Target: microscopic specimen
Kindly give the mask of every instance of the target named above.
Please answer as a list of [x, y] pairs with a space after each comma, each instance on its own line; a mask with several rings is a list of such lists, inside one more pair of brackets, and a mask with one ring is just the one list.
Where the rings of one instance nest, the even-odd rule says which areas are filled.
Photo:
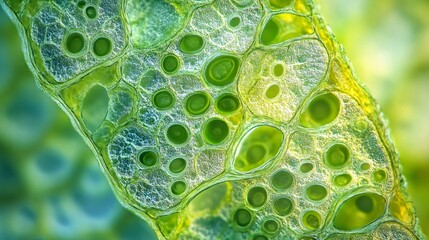
[[405, 182], [399, 169], [399, 159], [376, 103], [359, 84], [344, 51], [324, 23], [311, 0], [153, 0], [23, 1], [4, 0], [3, 4], [21, 30], [25, 53], [42, 89], [64, 109], [79, 132], [92, 149], [121, 202], [148, 222], [162, 239], [338, 239], [347, 238], [422, 239], [412, 205], [405, 192]]

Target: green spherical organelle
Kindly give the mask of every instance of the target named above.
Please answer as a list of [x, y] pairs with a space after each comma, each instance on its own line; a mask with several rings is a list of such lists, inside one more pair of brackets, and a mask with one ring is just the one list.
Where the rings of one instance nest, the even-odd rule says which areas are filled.
[[334, 144], [329, 147], [324, 156], [325, 162], [329, 167], [336, 169], [343, 167], [349, 160], [350, 158], [350, 151], [348, 147], [346, 145], [342, 144]]
[[178, 181], [174, 182], [171, 186], [171, 192], [175, 195], [179, 195], [183, 194], [186, 190], [187, 187], [185, 182], [181, 181]]
[[167, 110], [173, 107], [175, 103], [175, 97], [171, 91], [167, 89], [163, 89], [154, 93], [152, 97], [152, 103], [156, 109], [157, 108], [159, 110]]
[[229, 26], [233, 27], [237, 27], [241, 22], [241, 21], [240, 17], [234, 17], [232, 18], [231, 18], [229, 22]]
[[74, 32], [66, 36], [65, 45], [65, 49], [69, 54], [76, 55], [82, 53], [85, 47], [86, 41], [86, 39], [84, 35], [78, 32]]
[[275, 65], [274, 64], [273, 71], [274, 76], [279, 77], [283, 75], [284, 73], [284, 66], [281, 64], [279, 63]]
[[273, 219], [269, 219], [265, 221], [264, 220], [262, 227], [264, 232], [271, 234], [273, 234], [277, 232], [279, 230], [280, 226], [278, 222], [279, 221], [277, 221]]
[[268, 240], [268, 237], [267, 236], [258, 234], [258, 235], [253, 236], [252, 240]]
[[108, 55], [112, 50], [112, 41], [108, 38], [104, 37], [100, 37], [96, 39], [93, 44], [93, 50], [94, 54], [98, 57], [103, 57]]
[[370, 169], [371, 167], [372, 166], [368, 163], [363, 163], [360, 165], [360, 169], [364, 171], [366, 171]]
[[347, 185], [351, 182], [352, 178], [353, 177], [349, 174], [341, 174], [334, 177], [334, 183], [336, 186], [343, 187]]
[[273, 204], [273, 208], [275, 213], [280, 216], [285, 216], [289, 214], [290, 214], [293, 209], [294, 205], [291, 199], [290, 199], [286, 197], [283, 197], [276, 199]]
[[251, 212], [247, 209], [243, 208], [240, 208], [236, 210], [233, 215], [233, 221], [234, 225], [240, 228], [249, 227], [253, 219], [253, 216]]
[[381, 169], [374, 171], [373, 176], [373, 177], [376, 182], [382, 182], [386, 180], [387, 176], [386, 171], [382, 169]]
[[227, 137], [229, 133], [229, 128], [226, 122], [220, 119], [216, 118], [212, 119], [211, 119], [204, 125], [203, 130], [203, 136], [205, 140], [209, 143], [214, 145], [222, 143]]
[[79, 1], [77, 4], [77, 5], [79, 8], [83, 8], [86, 4], [86, 2], [84, 1]]
[[175, 173], [180, 173], [186, 168], [186, 164], [187, 164], [185, 159], [181, 158], [175, 158], [170, 162], [169, 167], [170, 172]]
[[340, 101], [337, 96], [332, 93], [325, 93], [320, 95], [319, 95], [312, 99], [310, 103], [302, 114], [300, 118], [300, 124], [307, 128], [314, 128], [323, 126], [332, 123], [336, 119], [339, 114], [340, 110]]
[[255, 187], [253, 187], [248, 191], [247, 196], [247, 201], [251, 207], [258, 208], [263, 206], [267, 201], [268, 196], [267, 192], [263, 187], [257, 186]]
[[221, 55], [216, 57], [209, 62], [206, 67], [204, 76], [206, 81], [210, 84], [214, 86], [220, 87], [228, 85], [234, 82], [236, 79], [240, 65], [240, 61], [237, 57], [230, 55]]
[[316, 184], [308, 187], [307, 186], [306, 192], [306, 196], [310, 199], [315, 201], [319, 201], [324, 199], [327, 195], [327, 191], [325, 187], [321, 185], [317, 184]]
[[318, 212], [314, 211], [309, 211], [305, 213], [302, 218], [302, 222], [305, 228], [306, 228], [309, 230], [315, 230], [320, 228], [322, 224], [322, 220], [320, 215]]
[[302, 165], [301, 163], [300, 170], [302, 173], [306, 173], [310, 172], [314, 168], [313, 164], [309, 163], [303, 163]]
[[189, 140], [190, 136], [188, 129], [184, 125], [180, 124], [174, 124], [170, 126], [169, 126], [166, 133], [167, 138], [170, 142], [174, 144], [179, 145], [186, 143]]
[[179, 59], [176, 55], [172, 54], [167, 54], [162, 60], [162, 68], [164, 71], [164, 72], [168, 74], [172, 74], [176, 72], [179, 68], [180, 67], [180, 63]]
[[224, 94], [219, 97], [216, 102], [216, 109], [222, 114], [228, 114], [232, 113], [236, 111], [240, 108], [240, 101], [235, 95], [227, 93], [228, 94]]
[[205, 114], [210, 107], [211, 101], [210, 95], [204, 92], [197, 92], [188, 96], [185, 101], [185, 108], [188, 113], [195, 116]]
[[267, 88], [267, 89], [265, 93], [266, 98], [268, 99], [272, 99], [276, 98], [279, 95], [280, 91], [280, 87], [276, 84], [274, 84]]
[[194, 34], [187, 34], [189, 35], [185, 35], [181, 40], [179, 44], [179, 50], [184, 53], [191, 54], [197, 53], [201, 51], [203, 49], [204, 45], [204, 40], [201, 36]]
[[158, 154], [155, 152], [151, 150], [146, 150], [148, 151], [144, 151], [139, 154], [139, 162], [145, 166], [149, 167], [153, 166], [157, 163], [158, 159]]
[[285, 190], [291, 187], [293, 183], [294, 179], [293, 175], [289, 172], [284, 170], [279, 170], [281, 171], [278, 171], [271, 176], [271, 183], [274, 188], [280, 190]]
[[92, 19], [96, 18], [98, 13], [97, 12], [96, 8], [92, 6], [88, 6], [85, 10], [85, 14], [88, 18]]

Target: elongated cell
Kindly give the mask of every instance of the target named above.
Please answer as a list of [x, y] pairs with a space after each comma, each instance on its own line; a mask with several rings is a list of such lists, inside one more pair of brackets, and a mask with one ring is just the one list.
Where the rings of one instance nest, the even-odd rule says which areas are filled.
[[[359, 84], [344, 51], [325, 24], [312, 0], [200, 0], [178, 1], [167, 0], [51, 1], [16, 1], [4, 0], [2, 4], [20, 27], [24, 51], [41, 87], [66, 111], [76, 128], [93, 150], [118, 198], [129, 209], [150, 223], [159, 239], [235, 239], [239, 240], [292, 239], [318, 239], [361, 236], [384, 239], [393, 236], [405, 239], [421, 238], [414, 211], [405, 191], [405, 182], [400, 172], [399, 159], [375, 102]], [[0, 119], [20, 119], [20, 102], [4, 102], [9, 107]], [[52, 166], [42, 166], [49, 171], [56, 168], [55, 161]], [[17, 132], [3, 127], [1, 132]]]

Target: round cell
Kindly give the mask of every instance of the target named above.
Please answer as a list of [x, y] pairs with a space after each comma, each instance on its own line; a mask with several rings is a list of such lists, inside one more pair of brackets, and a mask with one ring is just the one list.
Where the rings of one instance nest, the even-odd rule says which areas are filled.
[[254, 236], [253, 236], [252, 240], [269, 240], [267, 239], [269, 238], [264, 235], [259, 234]]
[[326, 125], [334, 121], [337, 117], [339, 113], [340, 109], [340, 101], [337, 96], [331, 93], [326, 93], [314, 97], [306, 109], [303, 113], [300, 118], [300, 124], [305, 127], [310, 128], [314, 128]]
[[371, 166], [370, 165], [369, 163], [363, 163], [360, 165], [360, 169], [364, 171], [369, 170]]
[[207, 93], [201, 92], [196, 92], [198, 93], [194, 93], [187, 97], [186, 102], [186, 110], [189, 114], [194, 115], [200, 115], [205, 113], [208, 109], [210, 105], [211, 101], [210, 97]]
[[319, 213], [315, 211], [309, 211], [305, 213], [302, 218], [302, 222], [305, 227], [310, 230], [314, 230], [318, 229], [321, 225], [321, 217]]
[[179, 173], [183, 171], [186, 167], [186, 160], [182, 158], [175, 158], [170, 162], [169, 167], [170, 172], [175, 173]]
[[249, 147], [246, 154], [247, 160], [250, 164], [256, 163], [264, 159], [268, 152], [266, 147], [261, 143], [256, 143]]
[[176, 195], [180, 195], [185, 192], [186, 188], [186, 183], [182, 181], [177, 181], [173, 183], [171, 187], [171, 192]]
[[180, 124], [174, 124], [169, 127], [168, 127], [166, 135], [167, 135], [168, 140], [174, 144], [180, 145], [186, 143], [189, 139], [189, 133], [186, 127]]
[[338, 186], [342, 187], [347, 185], [351, 182], [352, 178], [349, 174], [341, 174], [334, 177], [334, 183], [337, 187]]
[[154, 166], [156, 163], [158, 159], [158, 155], [156, 152], [149, 150], [148, 151], [144, 151], [140, 153], [139, 158], [140, 163], [147, 167]]
[[85, 10], [85, 13], [88, 18], [93, 19], [97, 17], [97, 12], [96, 8], [92, 6], [88, 6]]
[[284, 66], [281, 64], [279, 63], [275, 65], [274, 64], [273, 71], [274, 76], [279, 77], [283, 75], [284, 71]]
[[279, 198], [274, 201], [273, 206], [275, 213], [279, 215], [280, 216], [285, 216], [289, 214], [292, 211], [293, 207], [293, 203], [291, 199], [284, 197], [280, 198]]
[[313, 164], [309, 163], [303, 163], [302, 165], [301, 163], [300, 170], [302, 173], [306, 173], [310, 172], [313, 168], [314, 167]]
[[167, 90], [163, 89], [165, 90], [160, 90], [154, 93], [154, 94], [152, 97], [152, 102], [155, 108], [156, 108], [160, 110], [166, 110], [172, 108], [175, 102], [175, 98], [173, 94], [168, 90]]
[[217, 86], [224, 86], [230, 84], [235, 81], [238, 71], [240, 65], [240, 61], [237, 57], [229, 55], [220, 55], [211, 60], [206, 67], [204, 76], [206, 81], [212, 85]]
[[75, 32], [68, 35], [65, 42], [65, 47], [67, 51], [68, 52], [72, 54], [78, 54], [82, 52], [84, 50], [86, 38], [85, 40], [85, 36], [78, 32]]
[[181, 52], [189, 54], [197, 53], [197, 52], [201, 51], [204, 45], [204, 40], [201, 36], [193, 34], [188, 34], [182, 38], [179, 44], [179, 48]]
[[103, 57], [107, 55], [111, 52], [112, 48], [112, 43], [110, 39], [105, 37], [100, 37], [94, 41], [93, 47], [93, 51], [95, 55], [99, 57]]
[[387, 175], [385, 171], [381, 169], [378, 169], [380, 170], [376, 170], [373, 174], [373, 177], [375, 181], [380, 182], [384, 181], [386, 179]]
[[248, 191], [247, 198], [248, 204], [255, 208], [261, 207], [262, 206], [266, 203], [267, 199], [267, 192], [263, 187], [257, 186], [252, 188]]
[[233, 216], [233, 221], [237, 227], [245, 227], [249, 226], [253, 218], [251, 213], [249, 210], [242, 208], [236, 210]]
[[281, 190], [285, 190], [291, 187], [292, 184], [294, 179], [292, 174], [290, 172], [283, 170], [281, 170], [277, 172], [271, 177], [271, 183], [274, 188]]
[[166, 55], [162, 60], [162, 68], [166, 74], [171, 74], [177, 71], [180, 66], [179, 58], [176, 55], [172, 54], [168, 54], [170, 55]]
[[236, 27], [240, 24], [241, 20], [239, 17], [234, 17], [230, 19], [229, 24], [231, 27]]
[[324, 199], [327, 195], [327, 191], [325, 187], [321, 185], [315, 184], [317, 185], [312, 185], [308, 187], [307, 186], [306, 193], [307, 197], [312, 200], [317, 201]]
[[279, 223], [275, 220], [271, 219], [267, 219], [263, 224], [263, 230], [268, 233], [271, 234], [272, 234], [276, 233], [279, 229]]
[[77, 4], [77, 5], [79, 8], [83, 8], [86, 4], [86, 2], [84, 1], [79, 1]]
[[342, 167], [349, 161], [350, 157], [350, 152], [347, 146], [343, 144], [334, 144], [330, 146], [328, 150], [326, 152], [324, 157], [326, 163], [329, 167], [337, 169]]
[[207, 142], [211, 144], [218, 144], [225, 140], [229, 133], [229, 128], [226, 122], [220, 119], [211, 119], [204, 125], [203, 134], [203, 135]]
[[235, 95], [231, 94], [225, 94], [221, 96], [220, 96], [218, 100], [216, 102], [216, 109], [221, 113], [227, 114], [235, 112], [240, 106], [240, 102], [238, 98]]
[[276, 98], [279, 95], [280, 91], [280, 87], [276, 84], [274, 84], [267, 88], [267, 89], [265, 93], [265, 95], [268, 99], [272, 99]]

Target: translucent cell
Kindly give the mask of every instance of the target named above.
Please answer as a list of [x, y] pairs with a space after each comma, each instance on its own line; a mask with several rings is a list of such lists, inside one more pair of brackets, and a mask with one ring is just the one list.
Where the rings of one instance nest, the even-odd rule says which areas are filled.
[[152, 97], [152, 102], [155, 108], [159, 109], [160, 110], [167, 110], [171, 108], [172, 108], [175, 103], [175, 97], [171, 91], [167, 89], [163, 89], [154, 93]]
[[96, 8], [92, 6], [88, 6], [85, 10], [85, 13], [88, 18], [92, 19], [96, 18], [98, 13], [97, 12]]
[[170, 142], [174, 144], [179, 145], [186, 143], [189, 139], [190, 138], [188, 128], [181, 124], [174, 124], [170, 126], [169, 126], [166, 133], [167, 138]]
[[273, 206], [274, 212], [280, 216], [285, 216], [289, 214], [290, 214], [293, 209], [294, 205], [291, 199], [285, 197], [281, 197], [281, 198], [276, 199], [273, 204]]
[[66, 36], [65, 44], [65, 48], [68, 53], [74, 55], [78, 55], [76, 54], [82, 53], [85, 47], [87, 39], [86, 38], [84, 35], [78, 32], [74, 32]]
[[244, 227], [248, 227], [251, 223], [253, 219], [253, 217], [252, 213], [248, 210], [243, 208], [240, 208], [236, 210], [233, 216], [233, 221], [235, 225], [242, 228]]
[[211, 100], [210, 95], [204, 92], [196, 92], [187, 97], [185, 107], [186, 105], [186, 110], [189, 114], [194, 115], [199, 115], [203, 114], [207, 111], [210, 106]]
[[194, 34], [187, 34], [189, 35], [185, 35], [181, 40], [179, 46], [180, 51], [184, 53], [191, 54], [201, 51], [204, 45], [204, 40], [201, 36]]
[[315, 211], [309, 211], [305, 213], [302, 218], [302, 222], [305, 228], [306, 228], [309, 230], [315, 230], [321, 227], [322, 223], [321, 217], [319, 213]]
[[145, 166], [149, 167], [153, 166], [157, 163], [158, 159], [158, 155], [155, 151], [149, 150], [148, 150], [141, 152], [139, 155], [139, 162]]
[[227, 114], [232, 113], [239, 109], [240, 105], [240, 101], [235, 95], [226, 93], [228, 94], [224, 94], [219, 97], [216, 102], [216, 109], [221, 113]]
[[223, 142], [225, 140], [229, 133], [229, 128], [226, 122], [220, 119], [214, 118], [216, 119], [211, 119], [204, 125], [203, 130], [203, 136], [206, 141], [211, 144], [219, 144]]
[[84, 98], [81, 111], [82, 118], [84, 123], [86, 127], [89, 131], [94, 132], [100, 125], [105, 118], [108, 110], [109, 97], [105, 88], [99, 85], [95, 85], [95, 86], [91, 88]]
[[284, 170], [279, 170], [281, 171], [278, 171], [271, 176], [271, 183], [274, 188], [280, 190], [285, 190], [291, 187], [293, 183], [294, 179], [293, 175], [289, 172]]
[[280, 93], [280, 89], [279, 85], [275, 84], [272, 85], [266, 90], [265, 95], [268, 99], [272, 99], [276, 98], [279, 94]]
[[186, 183], [182, 181], [177, 181], [173, 183], [171, 187], [171, 192], [176, 195], [180, 195], [186, 191]]
[[272, 16], [266, 23], [263, 28], [261, 35], [260, 40], [263, 45], [271, 45], [280, 43], [288, 40], [294, 38], [304, 35], [313, 33], [314, 31], [311, 21], [307, 18], [293, 14], [289, 13], [280, 13]]
[[349, 161], [350, 157], [350, 151], [346, 145], [342, 144], [334, 144], [329, 147], [324, 156], [325, 161], [328, 166], [332, 168], [337, 169], [342, 167]]
[[274, 234], [275, 233], [279, 230], [280, 226], [278, 222], [279, 221], [277, 221], [273, 219], [269, 219], [265, 221], [264, 221], [262, 225], [264, 231], [270, 234]]
[[110, 39], [105, 37], [100, 37], [94, 41], [93, 47], [93, 51], [95, 55], [99, 57], [103, 57], [109, 54], [112, 50], [112, 43]]
[[250, 171], [260, 166], [274, 158], [279, 152], [283, 142], [283, 132], [276, 127], [268, 126], [257, 126], [252, 129], [243, 136], [239, 143], [238, 148], [235, 154], [234, 168], [239, 171]]
[[283, 8], [288, 6], [294, 1], [292, 0], [269, 0], [269, 2], [272, 7], [279, 8]]
[[211, 60], [207, 65], [204, 74], [206, 81], [212, 85], [217, 86], [224, 86], [230, 84], [235, 81], [237, 76], [240, 65], [240, 61], [237, 57], [230, 55], [220, 55]]
[[266, 202], [268, 197], [267, 192], [263, 187], [257, 186], [255, 187], [253, 187], [248, 191], [247, 196], [247, 201], [249, 204], [251, 206], [255, 208], [262, 207]]
[[342, 187], [347, 185], [351, 182], [352, 178], [351, 175], [347, 174], [341, 174], [334, 177], [334, 184], [337, 186]]
[[316, 201], [323, 200], [327, 195], [327, 191], [325, 187], [321, 185], [315, 184], [317, 185], [312, 185], [306, 188], [306, 194], [309, 199]]
[[183, 171], [186, 167], [186, 160], [182, 158], [176, 158], [172, 160], [169, 165], [169, 170], [173, 173], [179, 173]]
[[176, 55], [172, 54], [168, 54], [170, 55], [166, 55], [162, 60], [162, 68], [166, 74], [172, 74], [176, 72], [180, 66], [179, 58]]
[[314, 167], [313, 164], [309, 163], [303, 163], [302, 165], [301, 163], [300, 170], [303, 173], [307, 173], [311, 171]]
[[314, 128], [323, 126], [332, 122], [336, 119], [340, 111], [340, 102], [337, 96], [331, 93], [327, 93], [316, 96], [312, 99], [310, 103], [300, 117], [300, 125], [309, 128]]
[[358, 194], [349, 198], [342, 202], [335, 215], [333, 222], [334, 227], [341, 230], [347, 231], [351, 231], [356, 229], [360, 229], [370, 224], [375, 221], [383, 215], [385, 211], [386, 207], [386, 201], [381, 195], [370, 192]]

